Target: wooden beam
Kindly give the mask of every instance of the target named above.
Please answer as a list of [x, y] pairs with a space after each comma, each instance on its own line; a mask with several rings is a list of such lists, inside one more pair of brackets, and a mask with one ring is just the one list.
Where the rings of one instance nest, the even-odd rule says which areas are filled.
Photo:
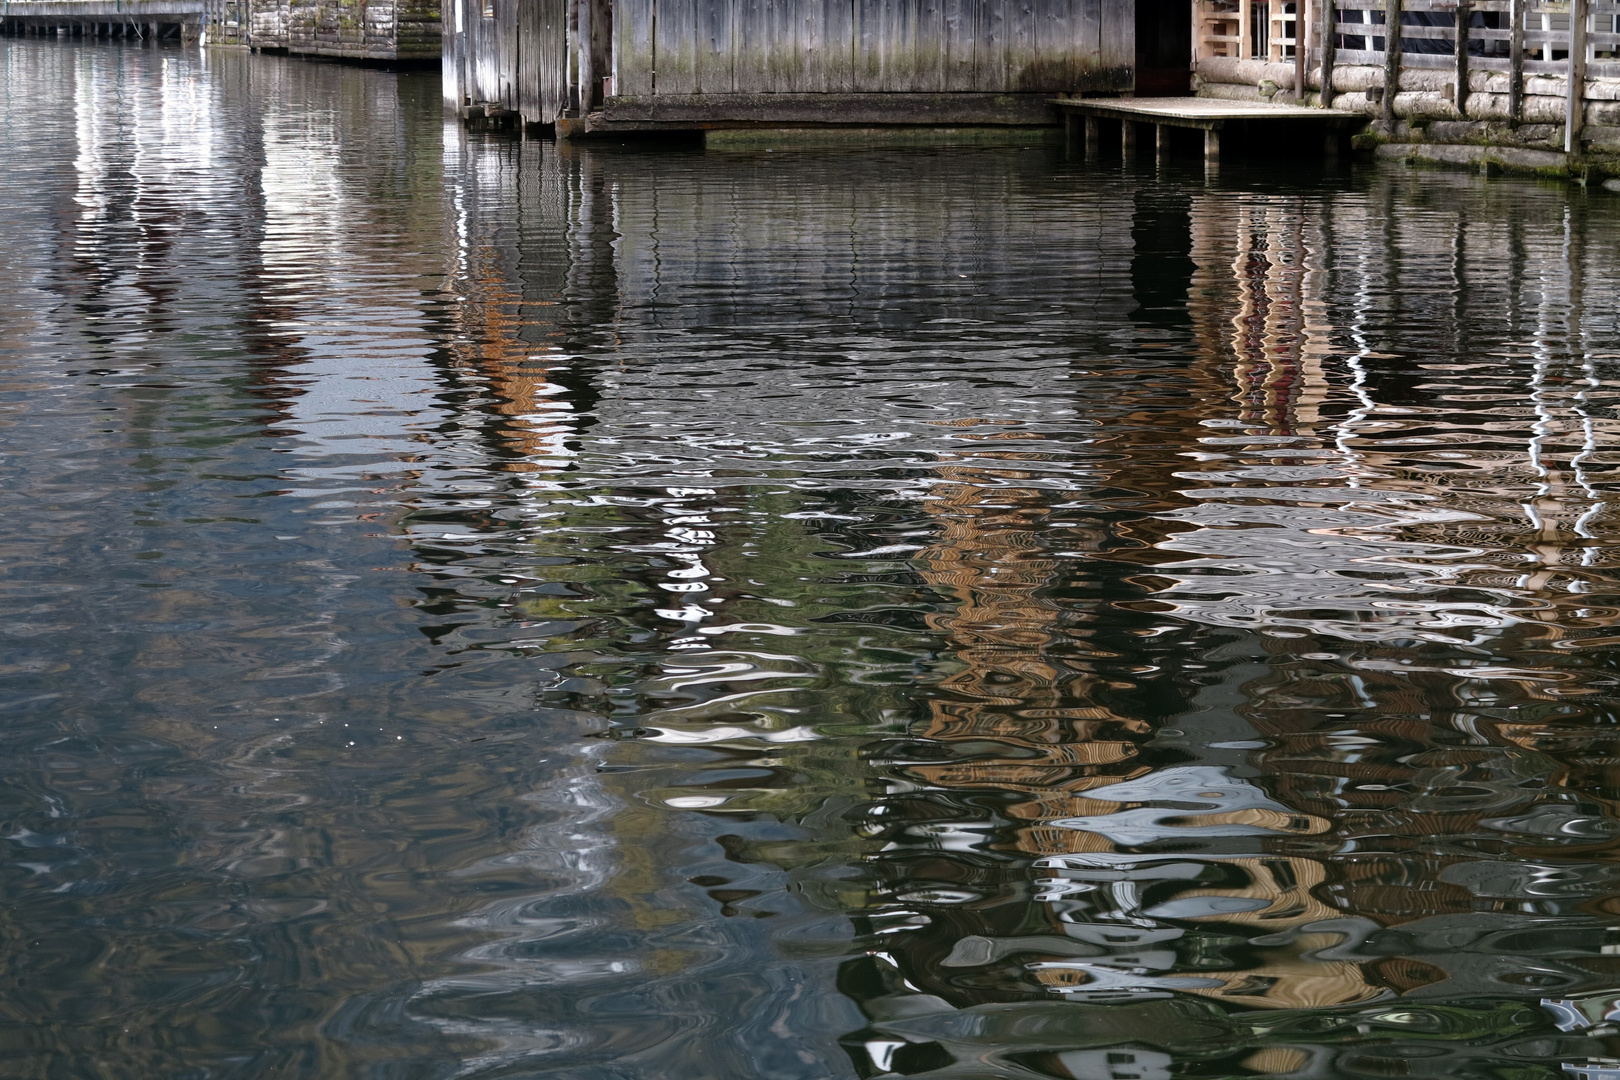
[[1401, 55], [1401, 18], [1403, 7], [1402, 0], [1385, 0], [1385, 24], [1384, 29], [1385, 51], [1384, 96], [1382, 106], [1382, 117], [1387, 130], [1393, 130], [1395, 120], [1394, 109], [1395, 96], [1398, 92]]
[[1320, 53], [1322, 66], [1321, 83], [1321, 107], [1331, 109], [1333, 97], [1333, 70], [1336, 60], [1337, 24], [1336, 0], [1319, 0], [1321, 11], [1321, 28], [1322, 40]]
[[1460, 114], [1466, 117], [1469, 91], [1469, 46], [1472, 5], [1471, 0], [1458, 0], [1454, 17], [1455, 29], [1455, 50], [1454, 101]]
[[1515, 127], [1522, 122], [1524, 74], [1523, 69], [1527, 0], [1509, 0], [1509, 16], [1511, 21], [1509, 44], [1510, 75], [1509, 84], [1509, 121]]
[[1121, 123], [1121, 145], [1122, 155], [1128, 163], [1134, 158], [1138, 140], [1138, 123], [1124, 119]]
[[1307, 59], [1308, 19], [1307, 15], [1308, 7], [1307, 0], [1295, 0], [1295, 15], [1293, 24], [1294, 50], [1294, 77], [1295, 103], [1303, 104], [1305, 97], [1305, 76]]
[[1204, 156], [1206, 163], [1218, 163], [1220, 155], [1220, 132], [1218, 128], [1210, 127], [1204, 130]]
[[1570, 41], [1568, 65], [1568, 90], [1566, 102], [1566, 132], [1565, 153], [1578, 153], [1581, 147], [1580, 136], [1584, 118], [1584, 87], [1586, 71], [1587, 27], [1589, 12], [1589, 0], [1570, 0]]

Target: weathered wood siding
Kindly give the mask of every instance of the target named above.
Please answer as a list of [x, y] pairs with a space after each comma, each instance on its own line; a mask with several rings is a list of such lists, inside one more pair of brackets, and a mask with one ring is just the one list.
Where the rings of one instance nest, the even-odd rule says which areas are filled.
[[1049, 93], [1092, 89], [1129, 90], [1134, 59], [1134, 8], [1125, 0], [616, 0], [614, 22], [615, 94], [621, 97], [809, 93]]
[[491, 102], [519, 112], [527, 123], [549, 123], [569, 104], [568, 23], [570, 0], [445, 0], [442, 62], [445, 102], [451, 106]]

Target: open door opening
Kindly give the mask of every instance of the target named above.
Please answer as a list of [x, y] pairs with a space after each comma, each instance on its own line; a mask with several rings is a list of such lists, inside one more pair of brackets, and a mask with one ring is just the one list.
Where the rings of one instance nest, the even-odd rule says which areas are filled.
[[1136, 0], [1136, 20], [1135, 93], [1142, 97], [1187, 96], [1191, 94], [1192, 24], [1191, 0]]

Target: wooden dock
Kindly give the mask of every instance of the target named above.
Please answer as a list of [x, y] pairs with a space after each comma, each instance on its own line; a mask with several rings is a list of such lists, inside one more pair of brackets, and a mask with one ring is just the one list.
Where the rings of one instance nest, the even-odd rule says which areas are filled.
[[1100, 121], [1119, 122], [1122, 148], [1129, 155], [1136, 147], [1141, 126], [1153, 125], [1156, 148], [1161, 155], [1166, 153], [1171, 128], [1197, 129], [1203, 132], [1205, 161], [1219, 161], [1222, 129], [1232, 125], [1276, 127], [1279, 136], [1285, 127], [1309, 126], [1316, 129], [1326, 155], [1335, 156], [1348, 132], [1367, 124], [1368, 117], [1357, 113], [1292, 105], [1187, 97], [1159, 98], [1057, 98], [1049, 101], [1063, 116], [1071, 150], [1083, 145], [1087, 157], [1095, 157], [1100, 149]]

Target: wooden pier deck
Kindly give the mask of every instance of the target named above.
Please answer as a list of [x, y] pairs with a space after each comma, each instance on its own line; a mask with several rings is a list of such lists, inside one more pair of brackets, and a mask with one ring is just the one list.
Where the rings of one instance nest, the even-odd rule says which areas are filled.
[[1207, 162], [1219, 161], [1222, 129], [1232, 125], [1274, 125], [1278, 127], [1305, 125], [1318, 128], [1325, 154], [1336, 155], [1341, 141], [1350, 130], [1367, 124], [1367, 116], [1346, 111], [1289, 105], [1189, 97], [1159, 98], [1058, 98], [1048, 101], [1064, 116], [1066, 133], [1072, 149], [1081, 143], [1077, 129], [1083, 129], [1083, 144], [1087, 158], [1096, 156], [1100, 144], [1099, 121], [1106, 120], [1120, 122], [1122, 146], [1129, 153], [1136, 145], [1140, 126], [1153, 125], [1156, 147], [1162, 155], [1168, 147], [1168, 128], [1198, 129], [1204, 132], [1204, 155]]

